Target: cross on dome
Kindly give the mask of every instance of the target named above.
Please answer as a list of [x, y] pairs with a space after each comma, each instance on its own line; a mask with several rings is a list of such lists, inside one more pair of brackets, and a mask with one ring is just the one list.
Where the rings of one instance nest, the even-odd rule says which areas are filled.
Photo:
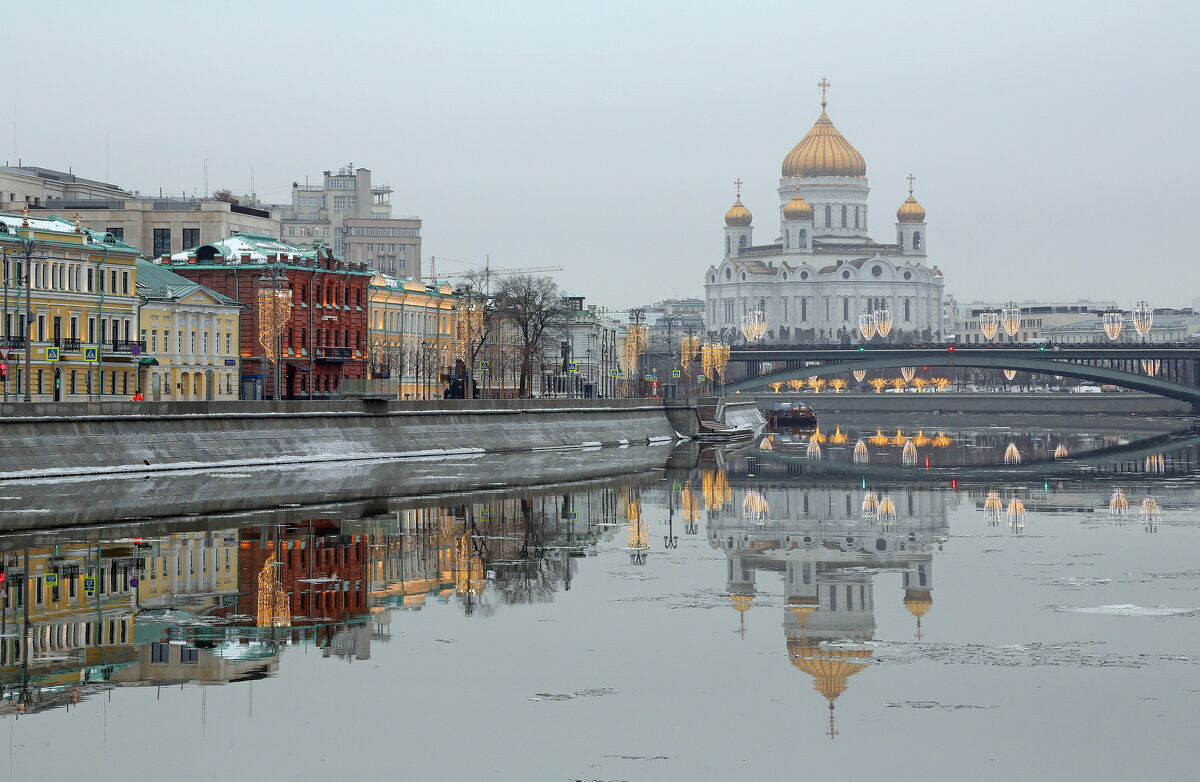
[[915, 176], [910, 173], [906, 178], [909, 183], [909, 195], [912, 196], [913, 192], [913, 183], [915, 180]]
[[740, 192], [743, 181], [739, 178], [734, 181], [736, 188], [736, 198], [740, 200]]
[[822, 99], [821, 100], [821, 104], [823, 108], [827, 106], [826, 95], [827, 90], [831, 85], [824, 76], [821, 81], [817, 85], [821, 90]]

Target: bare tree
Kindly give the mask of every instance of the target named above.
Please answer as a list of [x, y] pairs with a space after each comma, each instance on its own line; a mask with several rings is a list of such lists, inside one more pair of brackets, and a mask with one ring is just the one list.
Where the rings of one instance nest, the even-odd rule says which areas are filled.
[[567, 312], [560, 287], [550, 277], [527, 275], [515, 275], [498, 281], [494, 302], [496, 316], [510, 323], [516, 332], [520, 351], [520, 375], [518, 395], [523, 398], [531, 395], [533, 374], [536, 365], [543, 354], [546, 340], [565, 327]]
[[226, 188], [222, 188], [213, 192], [212, 199], [218, 201], [227, 202], [233, 206], [237, 206], [240, 204], [240, 200], [234, 196], [230, 190]]

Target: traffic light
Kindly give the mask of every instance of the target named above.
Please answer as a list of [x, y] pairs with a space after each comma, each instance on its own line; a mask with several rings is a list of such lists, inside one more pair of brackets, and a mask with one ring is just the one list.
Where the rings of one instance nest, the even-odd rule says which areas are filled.
[[2, 588], [6, 581], [6, 573], [4, 570], [0, 570], [0, 588]]
[[7, 371], [8, 367], [6, 362], [2, 362], [0, 365], [0, 381], [6, 382], [7, 378]]
[[947, 347], [947, 351], [950, 352], [954, 352], [956, 349], [955, 345], [951, 345]]
[[863, 346], [859, 346], [858, 351], [861, 352], [865, 352], [865, 347]]

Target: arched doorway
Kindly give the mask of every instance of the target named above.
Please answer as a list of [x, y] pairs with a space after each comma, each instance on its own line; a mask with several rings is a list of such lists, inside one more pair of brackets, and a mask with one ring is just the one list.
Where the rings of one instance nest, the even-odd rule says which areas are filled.
[[53, 382], [53, 401], [62, 401], [62, 371], [57, 365], [54, 369]]
[[192, 375], [193, 386], [192, 384], [192, 392], [196, 400], [199, 400], [203, 398], [204, 388], [203, 377], [200, 372], [194, 372]]

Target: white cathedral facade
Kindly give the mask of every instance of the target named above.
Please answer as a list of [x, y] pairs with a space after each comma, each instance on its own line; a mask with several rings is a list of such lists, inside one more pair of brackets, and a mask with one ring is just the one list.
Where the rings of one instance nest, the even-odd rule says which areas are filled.
[[761, 342], [780, 344], [864, 343], [859, 316], [885, 312], [891, 326], [885, 336], [874, 335], [874, 342], [919, 343], [941, 340], [944, 279], [937, 266], [928, 267], [925, 211], [913, 196], [910, 176], [909, 195], [897, 212], [895, 243], [879, 244], [868, 236], [868, 184], [864, 157], [837, 131], [827, 114], [823, 80], [822, 113], [811, 130], [784, 158], [779, 188], [779, 235], [770, 243], [754, 244], [752, 215], [738, 197], [726, 214], [724, 260], [706, 272], [707, 327], [731, 341], [741, 341], [743, 317], [760, 311], [766, 327]]

